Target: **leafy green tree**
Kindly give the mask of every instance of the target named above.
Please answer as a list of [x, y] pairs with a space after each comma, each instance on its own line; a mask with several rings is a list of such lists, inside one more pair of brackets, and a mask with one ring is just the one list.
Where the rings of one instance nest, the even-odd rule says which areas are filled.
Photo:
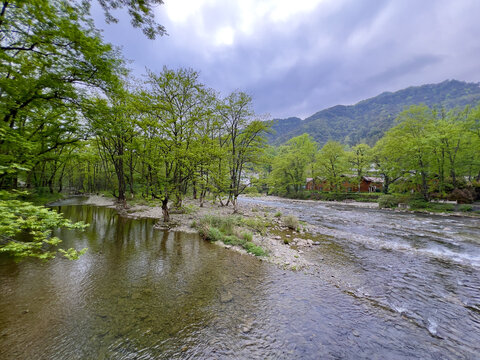
[[363, 176], [365, 176], [367, 172], [371, 165], [371, 149], [369, 145], [365, 144], [358, 144], [353, 147], [347, 154], [348, 161], [352, 169], [356, 175], [356, 181], [358, 185], [358, 192], [360, 192], [360, 184]]
[[[83, 101], [94, 91], [102, 92], [117, 86], [119, 74], [123, 72], [123, 62], [110, 45], [103, 43], [100, 34], [93, 26], [84, 7], [72, 2], [57, 0], [46, 1], [2, 0], [0, 4], [0, 186], [9, 189], [17, 187], [19, 177], [32, 186], [47, 185], [51, 186], [65, 154], [69, 152], [69, 147], [80, 140], [84, 133], [78, 115]], [[55, 253], [49, 248], [58, 245], [59, 240], [51, 236], [50, 229], [61, 226], [74, 226], [55, 213], [17, 198], [13, 192], [3, 192], [1, 203], [1, 250], [20, 258], [30, 256], [50, 259]], [[73, 250], [68, 250], [65, 255], [72, 258], [80, 255]], [[18, 238], [23, 231], [28, 233], [26, 240]]]
[[[476, 140], [474, 143], [478, 146], [474, 146], [473, 150], [475, 154], [473, 158], [480, 159], [480, 104], [468, 112], [467, 123], [467, 128], [469, 132], [475, 136]], [[480, 167], [475, 179], [480, 182]]]
[[292, 188], [296, 194], [305, 184], [306, 174], [308, 169], [312, 164], [317, 152], [317, 145], [310, 135], [304, 134], [291, 139], [284, 145], [279, 148], [278, 153], [273, 160], [271, 177], [271, 181], [275, 190], [281, 192], [286, 191], [288, 194]]
[[150, 88], [144, 92], [141, 109], [144, 114], [138, 124], [142, 131], [145, 143], [144, 148], [145, 159], [152, 196], [160, 198], [162, 202], [162, 209], [165, 223], [169, 221], [169, 214], [168, 203], [171, 198], [175, 198], [177, 206], [181, 206], [183, 197], [194, 174], [196, 161], [198, 154], [195, 144], [197, 137], [197, 124], [201, 124], [204, 117], [210, 115], [211, 109], [205, 106], [205, 97], [209, 95], [203, 84], [199, 83], [199, 73], [191, 69], [171, 70], [165, 67], [159, 75], [149, 71], [147, 84]]
[[435, 147], [434, 139], [434, 135], [435, 114], [430, 108], [424, 105], [411, 106], [400, 113], [397, 119], [398, 124], [387, 132], [385, 136], [389, 148], [401, 154], [399, 167], [403, 168], [405, 172], [413, 171], [415, 182], [420, 188], [420, 192], [425, 200], [429, 200], [430, 185], [429, 181], [432, 175], [433, 151]]
[[339, 191], [339, 186], [341, 182], [341, 176], [344, 175], [348, 168], [347, 155], [342, 144], [329, 140], [318, 153], [318, 165], [319, 171], [327, 180], [331, 189], [335, 191]]
[[132, 151], [132, 141], [135, 134], [133, 119], [134, 109], [130, 101], [131, 98], [127, 92], [119, 92], [113, 95], [108, 99], [94, 99], [86, 108], [85, 114], [89, 120], [90, 127], [98, 146], [100, 152], [106, 160], [112, 164], [117, 178], [118, 195], [116, 195], [118, 202], [125, 207], [126, 203], [126, 195], [127, 185], [125, 170], [129, 152]]
[[376, 168], [384, 180], [383, 187], [383, 191], [386, 195], [390, 190], [390, 186], [393, 184], [403, 176], [405, 172], [401, 165], [401, 156], [397, 150], [392, 146], [393, 144], [386, 139], [388, 138], [382, 137], [375, 145], [372, 149], [372, 159]]
[[[63, 1], [8, 1], [1, 1], [0, 22], [0, 149], [3, 165], [19, 164], [26, 168], [31, 168], [48, 159], [51, 153], [64, 146], [72, 143], [81, 138], [81, 127], [77, 119], [78, 106], [88, 94], [87, 89], [105, 90], [117, 86], [117, 76], [123, 63], [111, 46], [102, 42], [99, 32], [93, 27], [82, 7], [74, 7]], [[15, 179], [5, 179], [12, 175], [4, 174], [0, 177], [3, 187], [8, 180], [12, 185], [16, 183]]]
[[[104, 10], [107, 23], [117, 23], [118, 19], [112, 14], [112, 10], [116, 10], [120, 8], [125, 8], [130, 16], [132, 27], [141, 28], [144, 34], [150, 39], [154, 39], [158, 36], [162, 36], [166, 34], [166, 31], [164, 27], [156, 22], [154, 12], [155, 8], [163, 3], [163, 0], [141, 0], [137, 1], [127, 0], [97, 0]], [[88, 8], [89, 8], [89, 0], [82, 0], [82, 4]]]
[[[63, 218], [61, 214], [41, 206], [36, 206], [30, 203], [17, 199], [21, 193], [13, 194], [3, 190], [0, 193], [0, 253], [5, 253], [19, 260], [28, 257], [43, 259], [49, 259], [54, 258], [57, 252], [57, 248], [61, 241], [59, 238], [52, 236], [52, 230], [61, 227], [73, 229], [81, 229], [86, 226], [82, 223], [73, 223]], [[81, 252], [71, 248], [67, 250], [60, 249], [59, 252], [69, 259], [76, 259], [88, 249], [82, 249]]]
[[247, 163], [257, 163], [261, 155], [265, 142], [264, 134], [269, 128], [269, 123], [260, 120], [256, 120], [256, 116], [252, 108], [252, 98], [244, 92], [237, 92], [232, 93], [220, 102], [217, 109], [219, 115], [222, 122], [225, 133], [226, 144], [228, 144], [228, 164], [230, 176], [229, 195], [227, 203], [231, 201], [234, 207], [234, 212], [237, 212], [237, 200], [239, 195], [244, 191], [247, 186], [242, 180], [242, 174]]

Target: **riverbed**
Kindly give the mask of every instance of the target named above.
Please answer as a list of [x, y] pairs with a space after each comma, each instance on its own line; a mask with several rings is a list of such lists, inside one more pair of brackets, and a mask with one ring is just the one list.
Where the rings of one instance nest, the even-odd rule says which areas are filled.
[[0, 259], [0, 359], [170, 359], [174, 358], [263, 359], [412, 359], [476, 359], [480, 351], [480, 225], [478, 219], [455, 218], [392, 212], [341, 205], [244, 198], [240, 200], [274, 208], [285, 214], [291, 213], [314, 225], [321, 244], [303, 253], [315, 265], [313, 271], [303, 272], [287, 271], [268, 263], [203, 241], [195, 234], [155, 230], [153, 219], [129, 219], [118, 216], [114, 209], [84, 205], [74, 199], [58, 208], [68, 219], [85, 221], [91, 225], [86, 231], [62, 230], [58, 232], [65, 247], [90, 248], [77, 262], [59, 258], [46, 263], [30, 260], [17, 264], [5, 258]]

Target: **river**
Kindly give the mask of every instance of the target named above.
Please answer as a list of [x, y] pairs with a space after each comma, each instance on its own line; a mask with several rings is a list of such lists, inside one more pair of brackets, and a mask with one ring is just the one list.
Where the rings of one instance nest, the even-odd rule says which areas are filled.
[[317, 225], [325, 236], [318, 236], [322, 243], [304, 254], [316, 265], [314, 270], [307, 273], [282, 270], [270, 264], [203, 241], [197, 235], [154, 230], [152, 219], [135, 220], [119, 217], [112, 209], [82, 205], [80, 200], [64, 201], [59, 209], [68, 219], [86, 221], [91, 225], [83, 232], [63, 229], [56, 234], [64, 240], [63, 247], [90, 248], [77, 262], [59, 258], [46, 263], [30, 260], [18, 264], [0, 257], [0, 359], [7, 359], [297, 359], [476, 359], [480, 353], [480, 225], [478, 219], [431, 216], [357, 208], [345, 205], [245, 199], [240, 200], [278, 209], [284, 214], [293, 213], [303, 220]]

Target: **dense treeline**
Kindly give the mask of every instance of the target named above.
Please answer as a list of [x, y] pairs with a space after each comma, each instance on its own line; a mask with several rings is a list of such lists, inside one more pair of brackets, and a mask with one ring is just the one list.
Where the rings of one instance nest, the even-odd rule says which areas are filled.
[[381, 177], [384, 181], [383, 192], [407, 192], [420, 194], [424, 200], [462, 196], [462, 201], [473, 201], [477, 195], [473, 189], [479, 187], [480, 173], [480, 105], [474, 108], [467, 107], [448, 111], [442, 108], [431, 108], [425, 105], [417, 105], [404, 109], [397, 118], [395, 126], [388, 131], [372, 148], [366, 144], [358, 144], [352, 147], [346, 146], [334, 141], [329, 141], [319, 150], [317, 144], [310, 135], [304, 134], [296, 137], [274, 150], [271, 170], [263, 178], [263, 186], [270, 186], [270, 191], [284, 195], [296, 194], [304, 188], [306, 178], [311, 177], [314, 182], [327, 181], [330, 189], [336, 191], [343, 191], [340, 186], [348, 178], [348, 183], [359, 184], [363, 176], [367, 175]]

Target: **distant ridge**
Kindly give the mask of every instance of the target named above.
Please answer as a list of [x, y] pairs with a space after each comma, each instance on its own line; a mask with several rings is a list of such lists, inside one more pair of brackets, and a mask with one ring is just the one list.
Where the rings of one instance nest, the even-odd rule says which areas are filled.
[[424, 103], [429, 106], [442, 106], [448, 109], [465, 106], [469, 104], [476, 105], [480, 100], [480, 88], [479, 83], [470, 83], [454, 80], [447, 80], [440, 83], [411, 87], [394, 92], [384, 92], [377, 96], [361, 101], [354, 105], [337, 105], [320, 111], [303, 120], [293, 117], [286, 119], [275, 119], [272, 128], [276, 133], [269, 135], [269, 142], [277, 145], [283, 143], [293, 137], [306, 133], [310, 134], [321, 146], [330, 139], [351, 145], [363, 142], [373, 145], [387, 130], [393, 126], [396, 116], [407, 106]]

